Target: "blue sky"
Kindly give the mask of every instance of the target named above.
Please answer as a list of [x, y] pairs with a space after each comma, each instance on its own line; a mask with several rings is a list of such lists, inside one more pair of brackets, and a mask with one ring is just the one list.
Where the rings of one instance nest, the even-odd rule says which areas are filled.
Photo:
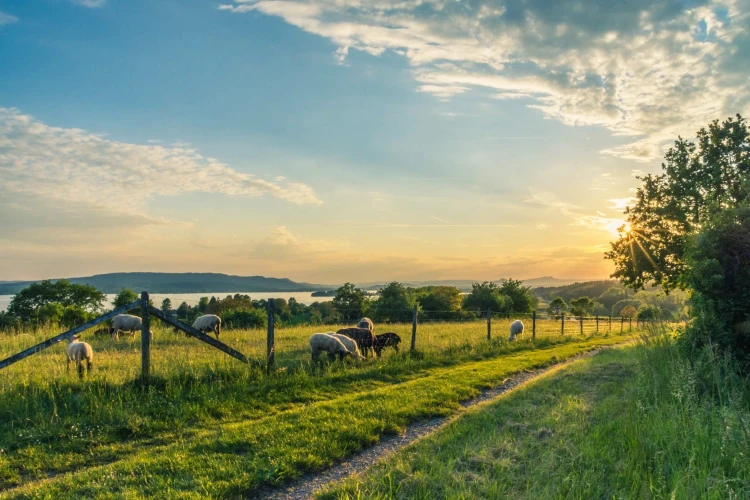
[[749, 94], [747, 63], [748, 2], [630, 2], [622, 5], [586, 0], [560, 6], [543, 0], [483, 2], [427, 1], [230, 1], [0, 0], [0, 230], [0, 279], [24, 279], [118, 271], [210, 271], [281, 276], [315, 282], [554, 276], [578, 278], [606, 277], [611, 269], [601, 256], [637, 183], [634, 174], [657, 171], [665, 148], [680, 134], [688, 137], [710, 120], [747, 110]]

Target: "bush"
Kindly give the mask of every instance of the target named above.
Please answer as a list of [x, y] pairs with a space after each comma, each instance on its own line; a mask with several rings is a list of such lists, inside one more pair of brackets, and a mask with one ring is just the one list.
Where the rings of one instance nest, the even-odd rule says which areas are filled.
[[750, 367], [750, 284], [750, 207], [744, 204], [732, 209], [726, 209], [717, 215], [703, 228], [702, 232], [691, 240], [687, 255], [688, 268], [683, 277], [683, 284], [693, 290], [692, 300], [695, 318], [686, 332], [685, 339], [693, 349], [701, 349], [707, 345], [717, 345], [721, 350], [731, 351], [746, 368]]
[[241, 329], [250, 328], [263, 328], [267, 326], [267, 316], [266, 312], [261, 310], [247, 308], [249, 309], [235, 309], [223, 311], [222, 322], [227, 328], [237, 328]]

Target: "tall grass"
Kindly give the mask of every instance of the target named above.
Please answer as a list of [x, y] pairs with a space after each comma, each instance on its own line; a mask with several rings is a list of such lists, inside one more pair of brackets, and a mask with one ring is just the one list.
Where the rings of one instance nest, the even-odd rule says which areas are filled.
[[323, 498], [746, 498], [750, 497], [750, 433], [750, 381], [739, 372], [733, 360], [708, 347], [698, 359], [688, 359], [669, 332], [657, 327], [636, 347], [616, 349], [579, 362], [561, 372], [530, 385], [494, 403], [472, 411], [441, 432], [405, 450], [361, 477], [349, 480], [325, 493]]
[[[511, 343], [498, 339], [487, 343], [485, 323], [433, 325], [435, 334], [429, 348], [424, 348], [411, 355], [405, 345], [400, 354], [388, 349], [382, 358], [361, 363], [336, 363], [319, 368], [311, 366], [307, 338], [317, 327], [299, 327], [277, 330], [277, 359], [282, 371], [267, 375], [193, 339], [156, 327], [152, 354], [153, 381], [145, 391], [137, 381], [140, 370], [140, 336], [113, 341], [107, 336], [83, 336], [95, 349], [94, 372], [83, 380], [65, 372], [64, 342], [0, 371], [0, 470], [0, 490], [28, 480], [107, 462], [151, 443], [180, 438], [203, 429], [236, 422], [253, 421], [313, 403], [352, 394], [365, 393], [425, 376], [430, 370], [573, 342], [587, 344], [589, 338], [577, 336], [540, 338], [534, 347], [528, 338]], [[222, 341], [262, 361], [265, 348], [265, 333], [258, 330], [229, 330], [221, 334]], [[53, 335], [59, 331], [39, 331], [35, 333], [0, 337], [0, 356], [9, 355]], [[618, 338], [605, 339], [598, 337], [604, 343], [616, 342]], [[424, 327], [425, 339], [431, 329]]]

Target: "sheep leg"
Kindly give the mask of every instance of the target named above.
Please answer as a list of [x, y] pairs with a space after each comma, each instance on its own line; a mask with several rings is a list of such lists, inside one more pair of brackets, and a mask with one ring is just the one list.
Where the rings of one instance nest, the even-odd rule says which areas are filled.
[[86, 369], [86, 370], [87, 375], [90, 371], [92, 367], [92, 364], [91, 360], [87, 359], [86, 364], [87, 364]]
[[330, 362], [334, 362], [336, 358], [335, 355], [335, 353], [328, 352], [328, 358]]
[[77, 362], [77, 366], [79, 377], [79, 378], [83, 378], [84, 374], [84, 369], [83, 364], [81, 360], [78, 360]]

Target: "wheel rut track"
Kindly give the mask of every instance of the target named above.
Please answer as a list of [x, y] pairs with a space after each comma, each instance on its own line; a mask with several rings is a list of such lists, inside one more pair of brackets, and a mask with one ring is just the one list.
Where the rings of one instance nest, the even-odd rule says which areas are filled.
[[[321, 472], [307, 474], [295, 481], [279, 488], [266, 488], [249, 493], [245, 498], [277, 500], [296, 500], [309, 499], [329, 485], [353, 475], [361, 474], [378, 462], [386, 459], [395, 453], [415, 442], [438, 431], [462, 415], [465, 411], [459, 411], [451, 416], [434, 418], [409, 425], [403, 434], [382, 436], [378, 443], [354, 454], [349, 458]], [[604, 349], [610, 349], [629, 344], [630, 341], [609, 346], [600, 347], [576, 355], [566, 360], [541, 369], [522, 372], [505, 379], [497, 386], [484, 390], [477, 396], [461, 403], [462, 408], [467, 409], [498, 398], [526, 383], [557, 371], [583, 358], [592, 356]]]

